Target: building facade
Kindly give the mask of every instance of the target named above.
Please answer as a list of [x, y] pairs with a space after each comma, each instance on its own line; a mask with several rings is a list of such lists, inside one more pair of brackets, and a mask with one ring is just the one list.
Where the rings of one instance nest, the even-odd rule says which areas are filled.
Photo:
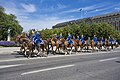
[[72, 24], [77, 23], [75, 24], [80, 23], [83, 21], [87, 23], [88, 24], [92, 23], [93, 22], [99, 23], [104, 22], [105, 22], [114, 26], [116, 27], [114, 28], [118, 31], [120, 31], [120, 12], [116, 12], [112, 13], [106, 14], [98, 16], [97, 16], [86, 18], [75, 20], [62, 23], [57, 24], [51, 28], [59, 28], [64, 27], [68, 24]]

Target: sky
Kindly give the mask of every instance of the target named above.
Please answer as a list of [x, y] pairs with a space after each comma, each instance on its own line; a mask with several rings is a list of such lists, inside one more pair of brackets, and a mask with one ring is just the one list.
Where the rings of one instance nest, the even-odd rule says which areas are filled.
[[114, 12], [120, 11], [120, 0], [0, 0], [0, 6], [4, 7], [6, 11], [4, 11], [8, 14], [13, 14], [17, 16], [17, 20], [18, 20], [20, 25], [24, 28], [24, 31], [27, 31], [31, 29], [39, 29], [37, 30], [46, 29], [50, 29], [56, 24], [68, 21], [79, 19], [95, 16], [109, 13]]

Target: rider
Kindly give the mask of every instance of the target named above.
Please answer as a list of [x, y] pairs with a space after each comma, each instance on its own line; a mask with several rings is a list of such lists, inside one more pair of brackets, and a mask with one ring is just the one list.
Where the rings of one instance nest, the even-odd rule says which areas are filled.
[[88, 37], [88, 42], [90, 45], [90, 37]]
[[111, 45], [113, 41], [113, 40], [109, 35], [109, 39], [108, 40]]
[[58, 38], [57, 34], [54, 34], [54, 38], [57, 38], [58, 40]]
[[62, 45], [61, 38], [63, 38], [62, 33], [60, 33], [60, 36], [58, 41], [60, 45], [61, 43]]
[[32, 41], [34, 39], [35, 35], [35, 29], [32, 29]]
[[69, 44], [73, 44], [72, 40], [71, 39], [72, 37], [70, 33], [68, 33], [68, 35], [67, 40]]
[[73, 40], [76, 40], [75, 36], [73, 36]]
[[27, 34], [27, 38], [30, 39], [30, 35], [28, 31]]
[[84, 36], [82, 34], [81, 39], [83, 45], [85, 43], [84, 39]]
[[81, 40], [79, 36], [76, 37], [78, 38], [76, 39]]
[[40, 42], [40, 44], [44, 44], [45, 43], [41, 40], [43, 39], [40, 39], [40, 33], [38, 31], [33, 39], [34, 42], [37, 46]]
[[62, 33], [60, 33], [60, 39], [63, 38]]
[[98, 41], [96, 36], [95, 34], [93, 40], [95, 44], [96, 46], [98, 43]]
[[101, 39], [102, 45], [105, 45], [105, 39], [102, 37]]
[[116, 44], [116, 41], [113, 37], [113, 44]]

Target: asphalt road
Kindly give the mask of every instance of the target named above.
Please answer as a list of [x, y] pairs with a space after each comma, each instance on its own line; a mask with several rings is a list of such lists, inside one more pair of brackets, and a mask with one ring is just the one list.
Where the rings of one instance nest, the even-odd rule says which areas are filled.
[[120, 80], [120, 48], [114, 49], [116, 50], [105, 52], [106, 51], [91, 53], [83, 53], [68, 55], [67, 56], [61, 55], [63, 56], [59, 55], [52, 56], [45, 58], [36, 57], [28, 59], [23, 57], [24, 56], [19, 55], [17, 55], [21, 57], [14, 57], [16, 56], [15, 53], [9, 54], [0, 54], [0, 80]]

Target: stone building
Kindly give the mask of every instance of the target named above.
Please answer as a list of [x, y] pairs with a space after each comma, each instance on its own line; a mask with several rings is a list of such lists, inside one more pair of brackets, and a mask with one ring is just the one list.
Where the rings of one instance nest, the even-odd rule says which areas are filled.
[[80, 23], [83, 21], [87, 23], [88, 24], [90, 24], [92, 22], [100, 23], [101, 22], [106, 22], [113, 25], [114, 27], [115, 25], [115, 29], [118, 31], [120, 31], [120, 12], [113, 12], [115, 13], [111, 13], [97, 16], [85, 18], [71, 21], [66, 22], [57, 24], [51, 28], [59, 28], [64, 27], [68, 24], [70, 24], [77, 23], [75, 24]]

